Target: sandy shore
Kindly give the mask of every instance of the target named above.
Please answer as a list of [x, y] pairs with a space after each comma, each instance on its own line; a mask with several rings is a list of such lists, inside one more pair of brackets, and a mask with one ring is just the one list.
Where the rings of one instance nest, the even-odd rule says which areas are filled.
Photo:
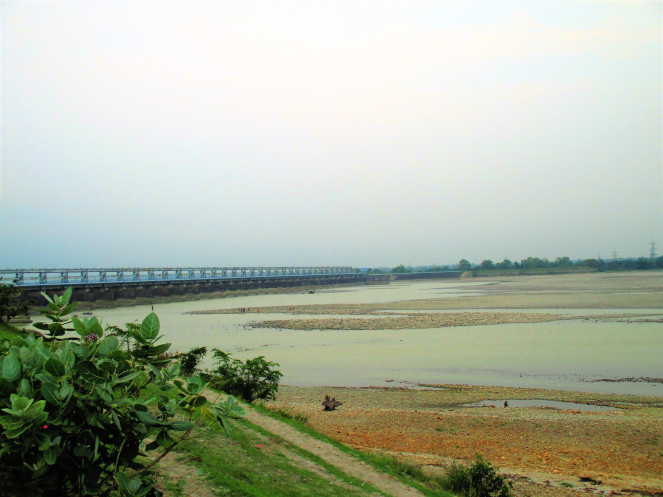
[[[440, 474], [452, 460], [472, 460], [477, 452], [514, 479], [518, 496], [578, 495], [577, 492], [610, 495], [663, 495], [663, 398], [643, 397], [532, 389], [446, 385], [436, 389], [297, 387], [282, 386], [276, 399], [267, 406], [298, 417], [327, 435], [362, 450], [386, 452], [416, 465], [429, 472]], [[546, 399], [615, 407], [611, 412], [585, 412], [574, 409], [563, 410], [535, 407], [524, 408], [502, 407], [505, 399]], [[323, 412], [321, 402], [326, 394], [345, 402], [335, 412]], [[464, 407], [467, 403], [497, 398], [496, 407]]]

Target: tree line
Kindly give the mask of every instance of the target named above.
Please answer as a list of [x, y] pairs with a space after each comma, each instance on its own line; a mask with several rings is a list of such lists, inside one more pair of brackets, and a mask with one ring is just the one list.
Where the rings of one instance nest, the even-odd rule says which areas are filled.
[[656, 258], [626, 258], [607, 260], [600, 258], [595, 258], [572, 260], [567, 255], [553, 259], [534, 257], [528, 257], [519, 261], [513, 261], [507, 258], [500, 262], [495, 262], [489, 259], [484, 259], [479, 265], [463, 258], [457, 264], [449, 265], [436, 265], [421, 267], [406, 266], [402, 264], [389, 269], [385, 268], [370, 268], [365, 271], [372, 274], [389, 273], [416, 273], [420, 272], [471, 271], [477, 273], [489, 271], [498, 271], [515, 272], [519, 270], [559, 270], [559, 272], [574, 271], [611, 271], [650, 270], [663, 269], [663, 256]]

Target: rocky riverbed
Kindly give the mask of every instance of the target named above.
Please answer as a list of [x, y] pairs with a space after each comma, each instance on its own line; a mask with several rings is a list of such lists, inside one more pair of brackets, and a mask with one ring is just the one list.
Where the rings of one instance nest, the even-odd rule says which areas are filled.
[[460, 312], [458, 313], [409, 313], [402, 315], [393, 315], [382, 317], [338, 317], [311, 319], [268, 320], [251, 322], [246, 326], [254, 328], [270, 328], [300, 330], [382, 330], [405, 329], [418, 329], [467, 326], [492, 325], [510, 323], [529, 323], [558, 320], [563, 317], [557, 314], [541, 313], [503, 312]]

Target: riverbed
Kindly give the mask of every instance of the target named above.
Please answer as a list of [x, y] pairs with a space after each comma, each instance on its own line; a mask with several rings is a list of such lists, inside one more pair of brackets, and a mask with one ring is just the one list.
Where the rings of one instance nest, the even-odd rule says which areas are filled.
[[[262, 356], [279, 363], [283, 374], [282, 383], [297, 386], [323, 385], [344, 386], [416, 386], [420, 384], [465, 384], [663, 396], [663, 365], [663, 273], [623, 273], [484, 279], [397, 282], [388, 285], [347, 287], [289, 294], [268, 294], [209, 300], [156, 304], [154, 310], [159, 317], [164, 340], [173, 343], [172, 350], [185, 351], [195, 346], [221, 349], [239, 358]], [[336, 306], [359, 306], [369, 306], [351, 317], [375, 318], [374, 309], [395, 314], [405, 312], [523, 312], [552, 313], [566, 318], [552, 321], [404, 329], [341, 330], [295, 330], [252, 326], [256, 321], [339, 318], [345, 317], [331, 310]], [[141, 319], [152, 310], [151, 304], [94, 310], [105, 325], [119, 325]], [[301, 316], [296, 308], [311, 308], [321, 313]], [[219, 314], [190, 314], [196, 311], [219, 311], [232, 311]], [[265, 312], [274, 307], [280, 312]]]

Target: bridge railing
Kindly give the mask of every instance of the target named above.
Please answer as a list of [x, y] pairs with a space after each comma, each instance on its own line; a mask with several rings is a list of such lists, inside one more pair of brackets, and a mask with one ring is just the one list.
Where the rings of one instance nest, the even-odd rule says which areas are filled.
[[94, 284], [156, 282], [172, 281], [172, 282], [261, 278], [320, 276], [328, 276], [350, 274], [356, 274], [357, 270], [348, 266], [334, 266], [324, 267], [309, 266], [305, 267], [177, 267], [133, 268], [59, 268], [37, 269], [0, 269], [0, 282], [23, 287], [29, 287], [53, 285], [89, 285]]

